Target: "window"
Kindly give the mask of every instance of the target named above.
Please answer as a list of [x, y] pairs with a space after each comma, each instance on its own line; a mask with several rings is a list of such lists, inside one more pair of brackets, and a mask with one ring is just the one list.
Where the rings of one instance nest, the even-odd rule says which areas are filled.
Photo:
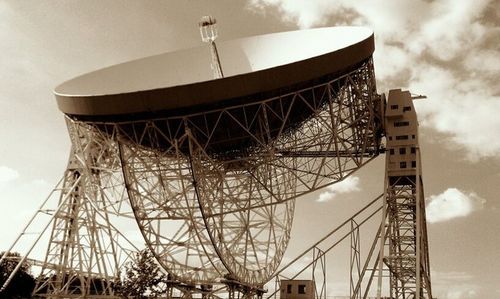
[[406, 168], [406, 162], [404, 161], [402, 162], [400, 162], [400, 168], [402, 169]]
[[404, 106], [403, 108], [403, 112], [407, 111], [411, 111], [411, 107], [409, 106]]
[[401, 136], [396, 136], [396, 140], [407, 140], [408, 139], [408, 135], [399, 135]]
[[292, 286], [293, 285], [289, 284], [287, 286], [287, 293], [290, 294], [291, 294], [292, 290]]
[[399, 148], [399, 154], [403, 155], [406, 154], [406, 148]]
[[411, 154], [415, 154], [416, 152], [416, 148], [415, 147], [411, 147]]
[[400, 127], [409, 126], [409, 122], [408, 121], [405, 121], [401, 122], [396, 122], [394, 123], [394, 127]]
[[391, 106], [391, 110], [395, 110], [398, 109], [398, 105], [391, 105], [390, 108]]
[[306, 294], [306, 285], [304, 285], [300, 284], [299, 286], [298, 284], [298, 294]]
[[389, 136], [389, 140], [392, 140], [392, 136]]
[[412, 161], [411, 164], [412, 168], [416, 168], [416, 161]]
[[394, 155], [394, 149], [390, 149], [390, 151], [389, 149], [390, 155]]
[[412, 135], [412, 139], [415, 139], [415, 135]]

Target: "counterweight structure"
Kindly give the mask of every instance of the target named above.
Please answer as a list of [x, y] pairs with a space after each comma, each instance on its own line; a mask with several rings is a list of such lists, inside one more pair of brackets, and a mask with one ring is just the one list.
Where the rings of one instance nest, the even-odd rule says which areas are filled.
[[[432, 298], [430, 275], [429, 257], [422, 175], [418, 137], [418, 122], [411, 95], [408, 91], [392, 90], [389, 93], [385, 116], [385, 126], [387, 145], [385, 189], [385, 229], [382, 233], [381, 240], [382, 245], [380, 252], [380, 271], [385, 265], [390, 273], [390, 298]], [[380, 272], [379, 281], [379, 297], [380, 295], [382, 274]]]
[[[59, 106], [65, 114], [73, 147], [58, 210], [54, 213], [52, 231], [41, 278], [35, 290], [35, 295], [52, 298], [111, 298], [116, 296], [112, 281], [118, 278], [123, 264], [130, 256], [129, 251], [121, 246], [120, 233], [111, 220], [116, 216], [133, 216], [146, 244], [169, 277], [167, 294], [179, 296], [211, 296], [222, 287], [229, 296], [262, 297], [265, 286], [279, 267], [289, 240], [296, 198], [342, 180], [383, 152], [384, 120], [388, 138], [388, 151], [407, 147], [411, 154], [411, 145], [399, 141], [395, 120], [408, 114], [392, 116], [389, 109], [384, 117], [384, 100], [377, 94], [372, 60], [373, 34], [365, 28], [316, 28], [306, 32], [275, 34], [222, 44], [222, 52], [234, 59], [242, 55], [251, 71], [245, 72], [227, 67], [228, 77], [223, 78], [219, 60], [220, 75], [216, 81], [196, 63], [191, 64], [193, 74], [206, 74], [187, 86], [174, 67], [184, 53], [148, 58], [112, 67], [71, 80], [56, 89]], [[382, 231], [382, 242], [380, 272], [387, 266], [391, 274], [391, 293], [394, 298], [424, 298], [430, 291], [424, 209], [420, 175], [413, 173], [410, 159], [407, 169], [395, 168], [388, 154], [387, 179], [387, 229]], [[150, 81], [159, 77], [136, 78], [136, 69], [148, 69], [152, 65], [161, 66], [166, 60], [165, 70], [173, 72], [174, 85], [167, 85], [160, 79], [156, 88]], [[286, 51], [295, 58], [266, 65], [258, 64], [263, 55]], [[308, 39], [315, 54], [308, 58], [294, 49], [303, 44], [294, 34]], [[121, 75], [119, 82], [132, 90], [121, 91], [113, 88], [117, 73]], [[325, 39], [341, 40], [338, 45], [322, 44]], [[214, 23], [210, 18], [199, 28], [205, 30]], [[416, 126], [416, 117], [412, 109], [411, 127]], [[391, 90], [389, 102], [400, 98]], [[109, 80], [109, 85], [102, 91], [102, 80]], [[187, 56], [186, 67], [197, 57]], [[253, 50], [241, 51], [243, 44]]]

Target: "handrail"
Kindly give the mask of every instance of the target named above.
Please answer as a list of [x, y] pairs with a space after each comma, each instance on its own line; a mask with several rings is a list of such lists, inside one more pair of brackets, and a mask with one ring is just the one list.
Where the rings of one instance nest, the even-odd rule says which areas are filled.
[[[366, 205], [352, 216], [328, 233], [322, 238], [304, 251], [291, 261], [279, 270], [271, 277], [269, 281], [273, 279], [279, 279], [279, 277], [283, 272], [294, 264], [307, 254], [316, 248], [323, 242], [341, 229], [348, 225], [357, 217], [364, 212], [373, 205], [385, 195], [381, 194]], [[352, 229], [345, 234], [332, 245], [325, 250], [322, 250], [318, 255], [290, 279], [293, 279], [302, 273], [335, 247], [340, 243], [352, 233]], [[375, 215], [383, 208], [381, 206], [364, 218], [356, 227], [358, 228], [365, 223]], [[268, 299], [274, 296], [278, 293], [279, 289], [278, 287], [275, 291], [267, 296]]]

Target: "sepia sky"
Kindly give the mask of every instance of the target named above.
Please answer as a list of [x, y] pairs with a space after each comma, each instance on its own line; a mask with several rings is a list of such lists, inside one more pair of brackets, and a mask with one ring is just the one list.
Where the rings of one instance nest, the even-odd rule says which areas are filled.
[[[423, 156], [423, 174], [426, 197], [431, 266], [435, 296], [444, 299], [473, 298], [500, 298], [500, 132], [500, 4], [494, 0], [360, 0], [356, 1], [338, 0], [114, 1], [91, 0], [83, 1], [34, 1], [0, 0], [0, 250], [5, 250], [37, 207], [62, 175], [67, 162], [70, 144], [62, 113], [58, 111], [52, 90], [58, 84], [77, 75], [110, 65], [142, 57], [201, 44], [197, 24], [201, 15], [212, 14], [218, 19], [220, 40], [304, 28], [341, 25], [364, 25], [374, 29], [376, 41], [374, 59], [379, 93], [394, 88], [405, 88], [429, 98], [415, 103], [420, 123], [420, 138]], [[298, 201], [289, 252], [296, 252], [304, 244], [310, 244], [380, 193], [383, 189], [384, 163], [382, 155], [341, 184], [315, 193]]]

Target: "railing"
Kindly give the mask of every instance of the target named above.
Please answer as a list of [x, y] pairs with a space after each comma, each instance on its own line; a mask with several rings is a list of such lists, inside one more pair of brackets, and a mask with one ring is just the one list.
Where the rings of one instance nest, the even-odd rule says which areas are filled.
[[[351, 238], [351, 249], [356, 238], [353, 239], [353, 234], [359, 234], [359, 228], [382, 210], [382, 202], [383, 194], [381, 194], [353, 215], [327, 234], [317, 242], [308, 248], [291, 261], [279, 269], [273, 276], [275, 280], [275, 290], [266, 296], [267, 299], [277, 299], [280, 288], [280, 282], [282, 279], [291, 280], [295, 279], [307, 270], [312, 268], [313, 278], [314, 278], [316, 269], [320, 263], [323, 277], [317, 277], [322, 283], [321, 287], [316, 289], [316, 294], [315, 298], [324, 299], [332, 299], [357, 298], [352, 295], [360, 292], [360, 282], [355, 283], [352, 276], [352, 272], [355, 266], [352, 262], [353, 257], [351, 254], [351, 296], [327, 296], [326, 291], [326, 282], [325, 255], [350, 236]], [[312, 256], [308, 263], [301, 269], [295, 272], [293, 276], [287, 277], [283, 274], [288, 269], [297, 264], [308, 255]], [[360, 276], [364, 275], [367, 269], [365, 264], [364, 270], [358, 269], [358, 273], [362, 273]], [[374, 248], [370, 248], [370, 256], [372, 255]], [[364, 296], [367, 299], [373, 298]], [[315, 280], [316, 286], [318, 281]], [[359, 249], [357, 253], [359, 256]]]

